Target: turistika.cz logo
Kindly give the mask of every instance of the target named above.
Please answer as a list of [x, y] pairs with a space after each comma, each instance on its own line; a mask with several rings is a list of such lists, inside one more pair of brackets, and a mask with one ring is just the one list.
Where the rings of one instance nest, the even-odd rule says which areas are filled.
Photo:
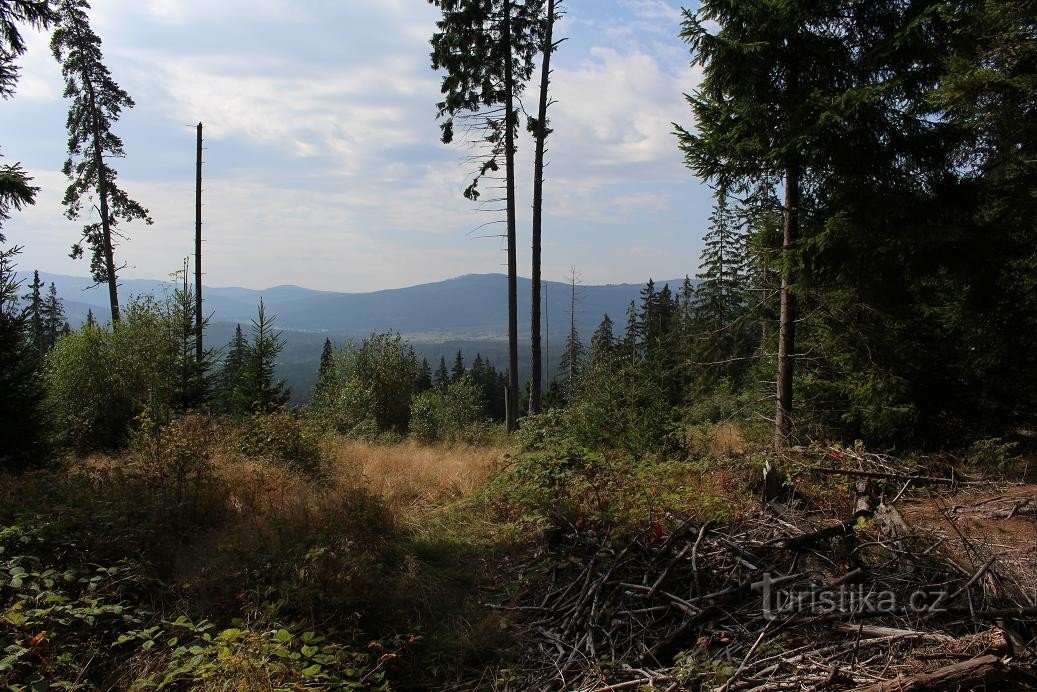
[[944, 591], [916, 590], [906, 596], [889, 590], [880, 590], [871, 585], [861, 583], [799, 589], [782, 588], [803, 579], [803, 575], [776, 576], [766, 572], [761, 580], [752, 584], [753, 591], [760, 591], [763, 615], [768, 619], [795, 614], [870, 613], [898, 614], [939, 612], [948, 594]]

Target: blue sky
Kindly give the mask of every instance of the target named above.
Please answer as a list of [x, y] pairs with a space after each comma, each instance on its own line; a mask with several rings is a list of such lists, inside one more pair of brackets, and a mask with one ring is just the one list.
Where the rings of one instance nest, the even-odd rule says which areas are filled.
[[[429, 68], [429, 44], [438, 10], [422, 0], [97, 0], [91, 16], [113, 76], [138, 104], [117, 123], [128, 157], [116, 164], [123, 188], [152, 211], [155, 226], [127, 225], [129, 240], [116, 249], [126, 277], [161, 278], [176, 270], [193, 248], [194, 131], [187, 126], [202, 120], [206, 127], [205, 178], [206, 283], [262, 288], [287, 282], [326, 290], [361, 291], [409, 285], [463, 274], [504, 271], [503, 240], [483, 237], [500, 229], [474, 231], [487, 217], [460, 195], [472, 175], [463, 147], [440, 144], [434, 106], [439, 96], [439, 76]], [[559, 32], [567, 38], [554, 58], [552, 125], [545, 207], [544, 277], [561, 281], [574, 265], [584, 283], [630, 282], [695, 274], [710, 205], [709, 191], [682, 165], [670, 122], [694, 125], [682, 94], [693, 89], [699, 79], [679, 38], [680, 5], [664, 0], [568, 0]], [[7, 161], [21, 161], [42, 189], [37, 206], [18, 215], [4, 227], [9, 240], [25, 246], [19, 268], [85, 275], [88, 263], [66, 258], [82, 224], [65, 219], [61, 210], [66, 110], [59, 71], [42, 34], [32, 36], [15, 99], [0, 103], [0, 144]], [[531, 139], [522, 139], [518, 165], [520, 274], [529, 276]], [[525, 98], [534, 110], [537, 79]]]

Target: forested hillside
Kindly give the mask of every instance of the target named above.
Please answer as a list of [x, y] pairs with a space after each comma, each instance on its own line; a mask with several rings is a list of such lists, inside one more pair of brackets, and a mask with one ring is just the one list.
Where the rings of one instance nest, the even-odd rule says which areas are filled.
[[[705, 0], [680, 11], [665, 2], [621, 3], [637, 21], [605, 31], [593, 5], [576, 0], [431, 0], [418, 79], [395, 78], [368, 50], [336, 72], [371, 77], [389, 93], [427, 92], [427, 125], [464, 170], [464, 185], [445, 200], [445, 187], [414, 197], [410, 188], [440, 175], [400, 153], [418, 137], [402, 130], [402, 108], [376, 108], [365, 102], [330, 117], [338, 148], [290, 141], [298, 160], [314, 166], [337, 156], [333, 184], [367, 163], [356, 142], [384, 138], [394, 198], [379, 200], [386, 223], [403, 209], [423, 221], [453, 203], [498, 245], [505, 269], [373, 293], [313, 291], [288, 284], [262, 290], [208, 287], [223, 282], [207, 265], [206, 122], [192, 127], [191, 200], [135, 200], [138, 188], [153, 195], [172, 189], [115, 170], [138, 162], [118, 133], [135, 105], [98, 32], [114, 27], [88, 0], [0, 0], [0, 103], [35, 98], [41, 111], [67, 107], [62, 206], [46, 210], [68, 223], [71, 254], [89, 280], [18, 266], [26, 246], [7, 241], [20, 216], [41, 213], [52, 177], [15, 162], [0, 164], [0, 687], [27, 690], [493, 690], [1037, 689], [1037, 3], [1004, 0]], [[666, 132], [668, 153], [685, 163], [688, 186], [706, 186], [712, 197], [698, 266], [688, 266], [683, 279], [584, 286], [574, 266], [567, 281], [546, 281], [574, 208], [601, 224], [580, 257], [616, 241], [616, 210], [665, 204], [665, 196], [641, 192], [653, 148], [646, 126]], [[679, 39], [695, 88], [615, 69], [609, 92], [583, 93], [583, 102], [561, 106], [558, 61], [576, 34], [620, 45], [646, 35]], [[612, 125], [593, 118], [639, 81], [673, 91], [686, 107], [680, 123], [640, 110], [614, 148], [587, 154], [600, 179], [552, 176], [552, 146], [565, 138], [565, 118], [592, 117], [575, 129], [608, 132]], [[179, 229], [170, 282], [121, 279], [161, 209], [190, 206], [194, 226]], [[286, 271], [300, 206], [269, 222], [281, 235], [251, 228], [249, 259]], [[191, 61], [231, 64], [231, 76], [215, 88], [226, 98], [255, 89], [266, 104], [292, 81], [255, 82], [238, 75], [248, 61], [228, 62], [200, 50]], [[622, 240], [625, 260], [664, 262], [674, 246], [654, 239], [652, 228], [629, 223]], [[630, 192], [603, 212], [589, 190], [613, 173], [609, 157], [623, 158]], [[372, 206], [357, 190], [330, 190], [318, 173], [284, 172], [312, 181], [311, 204], [346, 199], [351, 215]], [[47, 38], [62, 92], [51, 94], [27, 63], [30, 42]], [[299, 120], [330, 91], [364, 92], [349, 81], [323, 81], [292, 104]], [[322, 16], [274, 1], [280, 28]], [[360, 259], [373, 264], [374, 235], [353, 234]], [[392, 241], [402, 261], [433, 241], [412, 236], [412, 246]], [[160, 7], [166, 32], [182, 20], [176, 1]], [[428, 250], [422, 262], [454, 262], [458, 255]], [[214, 123], [216, 142], [227, 142], [226, 122]], [[615, 58], [618, 48], [595, 47], [591, 55]]]

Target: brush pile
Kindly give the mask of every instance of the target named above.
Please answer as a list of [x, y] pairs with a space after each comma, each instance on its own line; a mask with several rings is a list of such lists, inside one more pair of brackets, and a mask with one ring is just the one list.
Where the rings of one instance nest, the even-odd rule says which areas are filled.
[[[550, 549], [551, 570], [504, 608], [518, 619], [526, 656], [516, 689], [573, 690], [705, 689], [736, 690], [858, 689], [885, 690], [1002, 688], [1037, 689], [1037, 554], [1033, 542], [1025, 551], [999, 551], [991, 540], [971, 538], [960, 523], [982, 512], [1033, 523], [1033, 487], [1014, 486], [1007, 499], [989, 484], [927, 475], [895, 467], [882, 457], [849, 456], [840, 449], [836, 463], [811, 469], [823, 478], [850, 478], [849, 516], [839, 517], [794, 499], [769, 503], [753, 516], [726, 525], [677, 521], [667, 536], [656, 528], [633, 538], [615, 539], [604, 532], [570, 531]], [[970, 505], [952, 505], [948, 498], [981, 487], [1000, 496]], [[918, 513], [921, 492], [932, 511]]]

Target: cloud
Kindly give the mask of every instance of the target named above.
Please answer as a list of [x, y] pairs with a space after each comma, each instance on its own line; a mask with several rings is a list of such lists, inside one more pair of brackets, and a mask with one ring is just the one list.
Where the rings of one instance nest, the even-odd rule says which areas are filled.
[[697, 82], [696, 75], [690, 71], [675, 73], [664, 70], [655, 56], [639, 51], [623, 53], [615, 49], [597, 46], [577, 66], [556, 70], [553, 91], [558, 102], [552, 116], [560, 143], [555, 146], [566, 153], [566, 159], [579, 161], [594, 167], [606, 166], [619, 167], [630, 164], [652, 164], [671, 174], [680, 167], [672, 133], [674, 121], [686, 120], [689, 114], [682, 94], [692, 89]]
[[[115, 127], [126, 138], [128, 159], [118, 165], [124, 187], [151, 210], [157, 224], [150, 228], [132, 226], [119, 255], [132, 263], [127, 276], [166, 276], [191, 249], [193, 140], [184, 125], [202, 120], [206, 135], [205, 221], [210, 282], [258, 287], [287, 281], [322, 288], [350, 290], [396, 286], [467, 272], [500, 271], [503, 259], [496, 225], [477, 231], [485, 221], [501, 218], [484, 212], [460, 195], [473, 173], [464, 148], [439, 144], [434, 105], [440, 96], [440, 77], [429, 68], [428, 44], [438, 10], [422, 0], [315, 0], [303, 4], [279, 0], [97, 0], [92, 14], [113, 76], [138, 102]], [[676, 34], [679, 10], [664, 0], [607, 0], [572, 7], [559, 29], [568, 37], [555, 57], [545, 232], [550, 232], [548, 267], [577, 266], [595, 280], [640, 280], [642, 274], [677, 275], [697, 256], [697, 238], [686, 230], [699, 202], [671, 134], [673, 121], [691, 124], [683, 95], [699, 81]], [[64, 133], [59, 120], [40, 131], [40, 112], [63, 114], [60, 73], [41, 34], [32, 38], [19, 95], [0, 112], [0, 129], [25, 133], [16, 155], [32, 170], [58, 171]], [[82, 275], [87, 265], [63, 259], [79, 227], [59, 214], [64, 178], [56, 173], [39, 176], [45, 190], [37, 207], [11, 221], [11, 238], [28, 244], [25, 264]], [[532, 141], [523, 133], [518, 161], [520, 266], [527, 267]], [[631, 252], [634, 237], [648, 227], [669, 247], [664, 257]], [[50, 146], [33, 161], [28, 142], [45, 142]], [[526, 93], [527, 107], [535, 107], [536, 77]], [[649, 263], [671, 262], [673, 269], [652, 270]]]

